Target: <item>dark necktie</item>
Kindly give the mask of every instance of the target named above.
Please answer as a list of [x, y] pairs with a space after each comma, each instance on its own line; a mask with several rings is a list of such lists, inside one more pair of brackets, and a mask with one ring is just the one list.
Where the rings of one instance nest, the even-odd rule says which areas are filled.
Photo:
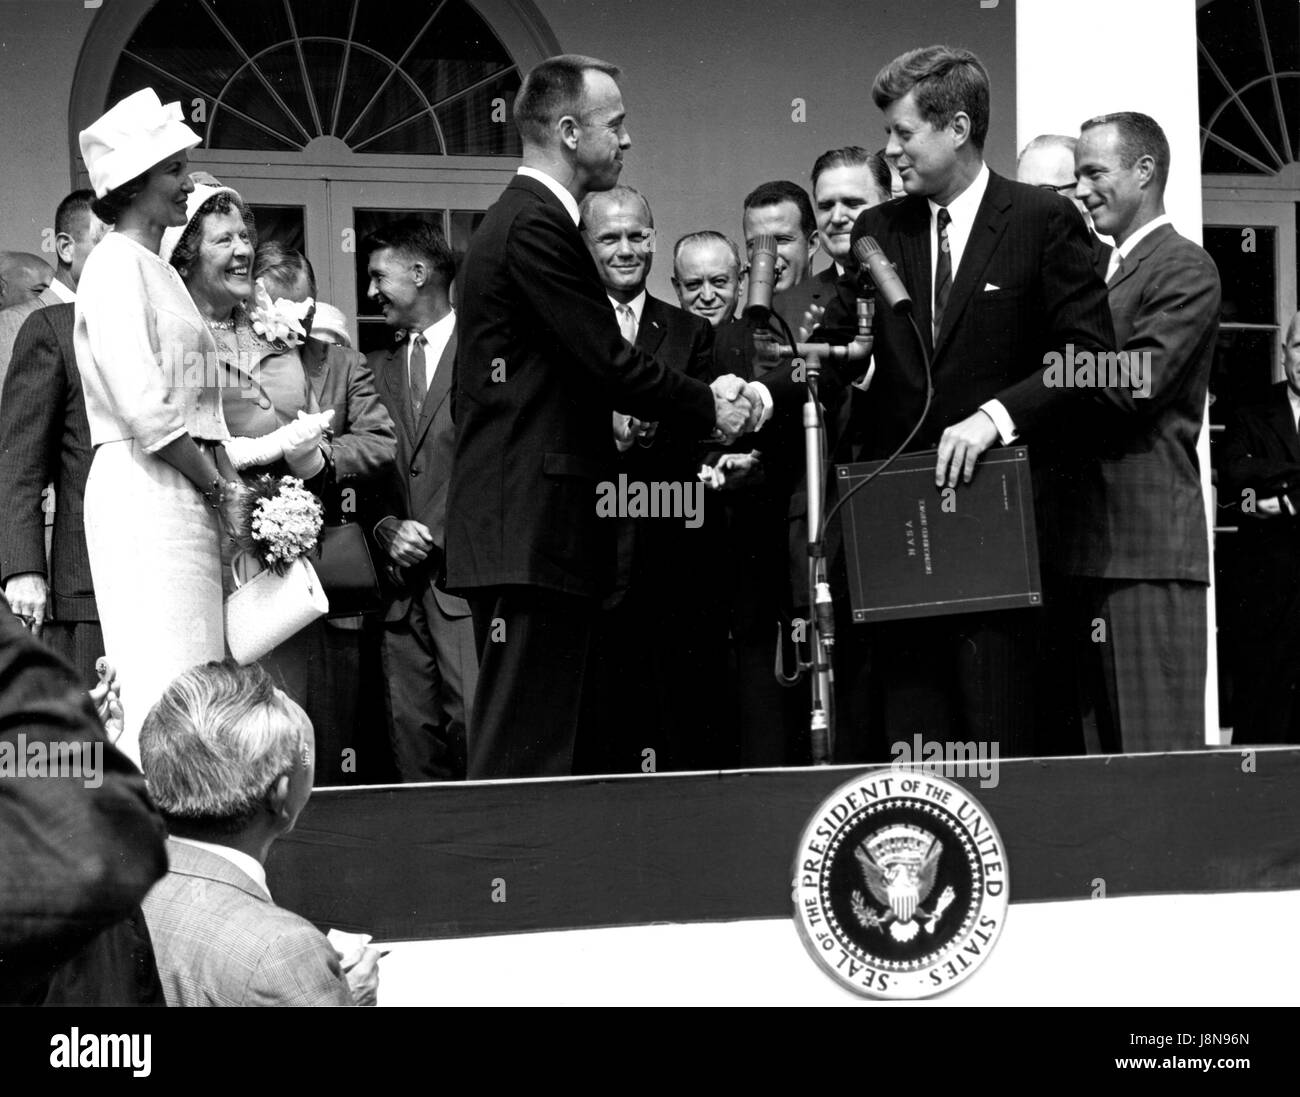
[[425, 339], [422, 334], [416, 334], [412, 337], [409, 361], [409, 373], [410, 399], [413, 423], [418, 426], [421, 417], [423, 403], [427, 393]]
[[941, 328], [943, 316], [951, 289], [952, 275], [951, 253], [948, 229], [951, 219], [949, 211], [946, 207], [939, 207], [937, 211], [937, 232], [939, 249], [935, 272], [934, 306], [933, 313], [933, 335], [936, 341]]

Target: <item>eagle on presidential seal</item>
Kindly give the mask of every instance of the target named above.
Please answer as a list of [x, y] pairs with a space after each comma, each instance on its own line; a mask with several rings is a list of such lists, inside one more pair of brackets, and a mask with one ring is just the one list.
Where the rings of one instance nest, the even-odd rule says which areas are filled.
[[931, 911], [927, 911], [920, 905], [928, 899], [934, 887], [942, 849], [939, 839], [922, 828], [911, 824], [895, 824], [883, 828], [867, 837], [854, 851], [870, 895], [884, 908], [883, 913], [872, 907], [860, 891], [852, 892], [853, 914], [863, 927], [884, 932], [885, 926], [896, 941], [909, 942], [919, 933], [922, 922], [927, 933], [933, 934], [944, 912], [956, 896], [952, 887], [945, 887]]

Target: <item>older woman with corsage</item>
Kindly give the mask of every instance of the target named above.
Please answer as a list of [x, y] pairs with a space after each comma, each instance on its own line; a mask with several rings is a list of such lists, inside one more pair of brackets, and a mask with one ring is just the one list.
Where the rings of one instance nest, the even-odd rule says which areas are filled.
[[[209, 177], [194, 176], [195, 188], [189, 199], [187, 224], [171, 229], [163, 239], [161, 253], [179, 273], [216, 341], [223, 415], [231, 437], [223, 443], [222, 465], [249, 485], [264, 476], [297, 478], [318, 495], [326, 475], [327, 428], [334, 412], [320, 414], [297, 349], [309, 330], [312, 302], [301, 304], [273, 298], [264, 283], [254, 283], [253, 268], [257, 240], [253, 216], [237, 191]], [[260, 659], [279, 685], [313, 717], [309, 671], [323, 659], [322, 622], [315, 622], [282, 643]], [[231, 566], [244, 567], [235, 538], [226, 537], [222, 546], [223, 575], [228, 595], [234, 584]]]

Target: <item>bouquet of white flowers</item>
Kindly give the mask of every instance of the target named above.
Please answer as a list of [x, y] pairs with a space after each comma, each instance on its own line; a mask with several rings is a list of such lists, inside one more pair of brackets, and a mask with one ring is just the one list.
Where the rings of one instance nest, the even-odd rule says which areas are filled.
[[283, 577], [295, 561], [315, 550], [323, 521], [323, 509], [317, 497], [305, 489], [301, 480], [288, 476], [277, 478], [267, 475], [254, 479], [243, 499], [243, 512], [236, 539], [239, 549], [255, 558], [263, 567]]

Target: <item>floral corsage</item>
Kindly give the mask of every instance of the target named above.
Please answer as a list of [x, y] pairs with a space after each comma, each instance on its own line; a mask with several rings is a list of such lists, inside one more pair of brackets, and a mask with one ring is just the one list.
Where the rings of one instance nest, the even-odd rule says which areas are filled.
[[273, 345], [289, 349], [300, 346], [308, 335], [304, 322], [316, 303], [312, 298], [297, 302], [282, 298], [272, 299], [263, 279], [259, 278], [255, 281], [253, 306], [249, 310], [249, 316], [255, 333]]

